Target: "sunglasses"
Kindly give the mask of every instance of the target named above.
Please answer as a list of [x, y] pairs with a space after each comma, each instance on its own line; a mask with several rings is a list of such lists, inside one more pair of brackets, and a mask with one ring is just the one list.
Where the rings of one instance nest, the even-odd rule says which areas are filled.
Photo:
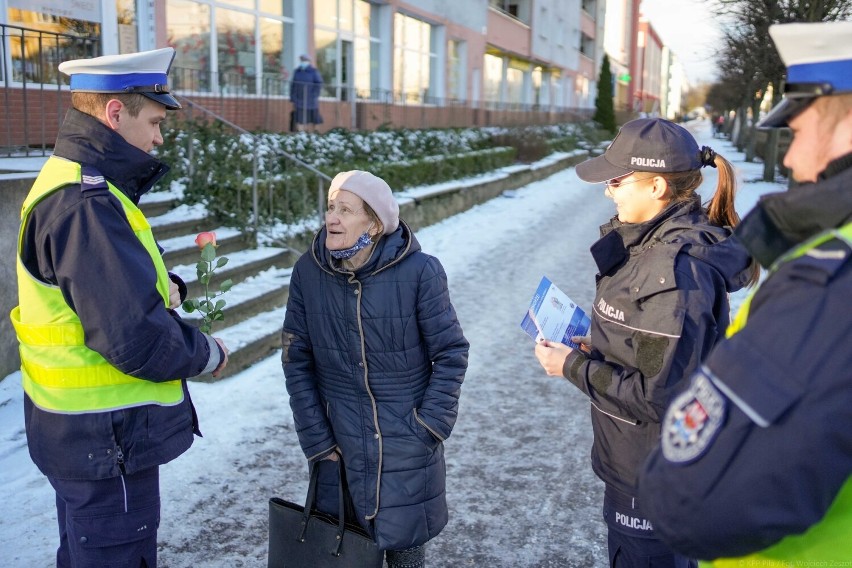
[[607, 189], [614, 189], [620, 187], [624, 185], [628, 185], [634, 183], [651, 179], [656, 176], [646, 177], [625, 182], [621, 181], [623, 178], [628, 176], [624, 176], [621, 178], [617, 178], [604, 182]]

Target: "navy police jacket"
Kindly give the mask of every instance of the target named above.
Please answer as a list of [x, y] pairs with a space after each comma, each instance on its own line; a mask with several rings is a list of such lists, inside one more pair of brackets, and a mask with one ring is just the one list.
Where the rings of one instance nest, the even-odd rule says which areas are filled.
[[591, 329], [592, 353], [588, 356], [576, 349], [564, 361], [563, 374], [590, 398], [594, 441], [592, 452], [593, 470], [606, 484], [627, 495], [635, 496], [638, 473], [645, 459], [658, 442], [661, 421], [668, 404], [701, 360], [721, 338], [729, 320], [728, 292], [740, 289], [748, 280], [750, 259], [744, 248], [730, 238], [730, 231], [710, 223], [696, 195], [691, 201], [672, 203], [652, 220], [637, 224], [622, 224], [615, 218], [601, 229], [602, 237], [590, 248], [599, 270]]
[[[146, 380], [161, 381], [197, 376], [219, 360], [219, 353], [211, 353], [208, 337], [167, 309], [155, 287], [157, 277], [150, 256], [134, 234], [124, 214], [121, 204], [102, 183], [72, 184], [58, 190], [36, 205], [24, 230], [23, 263], [36, 278], [59, 287], [67, 303], [81, 319], [87, 345], [124, 373]], [[148, 405], [119, 411], [69, 415], [42, 411], [25, 395], [25, 415], [29, 452], [34, 462], [46, 476], [73, 479], [104, 479], [169, 462], [191, 446], [197, 427], [194, 409], [184, 382], [184, 400], [177, 406]], [[169, 170], [164, 164], [135, 147], [93, 117], [73, 109], [68, 112], [57, 139], [54, 154], [101, 173], [135, 203]]]
[[[403, 221], [397, 231], [378, 240], [368, 262], [353, 272], [338, 271], [325, 245], [326, 229], [320, 230], [311, 247], [294, 265], [284, 324], [282, 362], [299, 442], [309, 461], [320, 460], [336, 449], [342, 456], [349, 489], [358, 521], [371, 532], [381, 549], [401, 550], [419, 545], [436, 536], [448, 522], [443, 441], [450, 436], [457, 417], [459, 396], [468, 361], [468, 345], [450, 300], [445, 272], [437, 259], [422, 252], [415, 237]], [[321, 468], [318, 498], [320, 509], [336, 513], [338, 506], [337, 484], [324, 478]]]
[[[806, 254], [783, 264], [760, 286], [751, 301], [746, 326], [714, 349], [690, 389], [667, 413], [661, 447], [653, 452], [644, 469], [639, 492], [656, 531], [670, 546], [691, 557], [709, 559], [740, 556], [762, 550], [789, 535], [801, 534], [821, 519], [852, 472], [852, 305], [852, 252], [847, 244], [835, 238]], [[735, 232], [765, 268], [773, 264], [784, 252], [827, 229], [836, 228], [852, 221], [852, 153], [833, 162], [815, 184], [805, 184], [785, 192], [764, 196]], [[691, 401], [698, 400], [707, 411], [692, 423], [692, 434], [684, 439], [677, 435]]]

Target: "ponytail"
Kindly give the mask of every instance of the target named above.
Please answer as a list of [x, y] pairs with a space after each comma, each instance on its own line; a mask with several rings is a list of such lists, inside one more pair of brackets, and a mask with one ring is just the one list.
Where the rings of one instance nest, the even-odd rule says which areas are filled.
[[[729, 161], [714, 152], [712, 166], [718, 170], [718, 183], [714, 194], [707, 207], [707, 213], [711, 222], [716, 225], [734, 227], [739, 224], [740, 218], [735, 209], [736, 179], [733, 168]], [[758, 263], [752, 257], [749, 268], [751, 275], [746, 286], [752, 287], [758, 282], [760, 271]]]
[[[739, 224], [740, 218], [735, 209], [736, 179], [732, 165], [724, 158], [714, 152], [709, 148], [702, 147], [702, 161], [704, 165], [708, 165], [716, 168], [718, 172], [718, 181], [715, 193], [707, 206], [707, 215], [712, 224], [723, 227], [734, 227]], [[697, 188], [701, 185], [703, 178], [700, 169], [682, 172], [658, 174], [666, 179], [674, 201], [681, 201], [691, 199]], [[757, 283], [760, 273], [760, 267], [753, 257], [749, 265], [750, 277], [746, 286], [751, 287]]]

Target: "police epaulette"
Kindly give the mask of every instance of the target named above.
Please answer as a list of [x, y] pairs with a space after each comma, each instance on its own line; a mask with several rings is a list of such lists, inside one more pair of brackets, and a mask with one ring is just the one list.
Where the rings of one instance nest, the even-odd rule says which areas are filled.
[[81, 167], [81, 192], [84, 193], [91, 190], [100, 189], [107, 189], [108, 187], [107, 183], [103, 175], [98, 170], [93, 167], [85, 165]]

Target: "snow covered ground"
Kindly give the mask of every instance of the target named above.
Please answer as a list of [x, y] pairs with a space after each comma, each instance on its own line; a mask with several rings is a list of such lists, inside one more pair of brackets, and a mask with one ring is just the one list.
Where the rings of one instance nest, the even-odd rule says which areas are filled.
[[[546, 275], [583, 306], [590, 306], [594, 295], [594, 267], [587, 249], [597, 236], [597, 227], [615, 211], [601, 188], [582, 183], [571, 168], [416, 232], [424, 250], [440, 258], [449, 277], [452, 298], [471, 346], [470, 365], [462, 391], [458, 424], [447, 444], [450, 523], [427, 548], [430, 567], [606, 567], [606, 531], [600, 515], [602, 484], [592, 473], [588, 457], [591, 441], [588, 401], [566, 381], [545, 376], [533, 355], [533, 343], [518, 327], [541, 275]], [[303, 502], [307, 483], [305, 462], [293, 429], [280, 363], [277, 354], [232, 377], [214, 384], [192, 383], [190, 387], [204, 434], [189, 452], [162, 468], [162, 519], [159, 534], [161, 567], [262, 567], [266, 565], [267, 500], [272, 495]], [[0, 566], [39, 568], [53, 565], [57, 541], [53, 492], [30, 460], [26, 448], [19, 372], [0, 380]], [[757, 182], [763, 165], [746, 163], [727, 141], [712, 139], [708, 122], [690, 124], [700, 144], [710, 145], [735, 164], [742, 183], [737, 203], [741, 214], [746, 213], [763, 193], [784, 190], [783, 184]], [[703, 195], [709, 196], [715, 186], [715, 172], [707, 167]]]

